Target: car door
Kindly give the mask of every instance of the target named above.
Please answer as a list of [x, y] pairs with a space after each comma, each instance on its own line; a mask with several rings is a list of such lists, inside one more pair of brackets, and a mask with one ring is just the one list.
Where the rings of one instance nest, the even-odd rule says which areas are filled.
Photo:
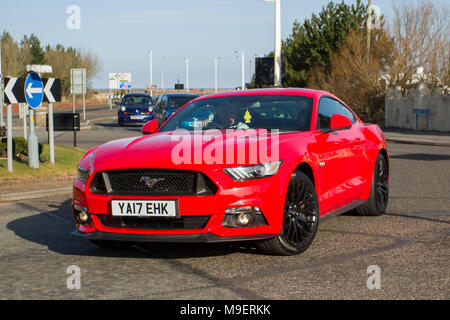
[[[326, 211], [330, 211], [350, 202], [357, 199], [360, 194], [365, 181], [362, 177], [362, 167], [365, 160], [362, 134], [355, 116], [347, 107], [331, 97], [322, 97], [319, 102], [316, 129], [314, 133], [316, 140], [314, 148], [317, 163], [319, 164], [318, 171], [321, 191], [319, 197], [322, 203], [322, 208]], [[348, 129], [337, 130], [329, 132], [323, 131], [330, 128], [331, 117], [335, 114], [339, 114], [348, 117], [352, 123], [352, 127]]]

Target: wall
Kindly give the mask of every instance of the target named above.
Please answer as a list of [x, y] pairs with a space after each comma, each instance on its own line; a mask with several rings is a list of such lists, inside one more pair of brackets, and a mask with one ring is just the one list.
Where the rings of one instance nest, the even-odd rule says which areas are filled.
[[[421, 84], [414, 92], [403, 96], [399, 87], [389, 89], [385, 98], [385, 123], [386, 127], [395, 127], [416, 130], [416, 116], [413, 112], [413, 109], [429, 109], [428, 124], [428, 131], [450, 132], [450, 96], [446, 96], [439, 94], [431, 94], [429, 90], [425, 85]], [[417, 129], [421, 131], [427, 130], [427, 120], [425, 115], [418, 115]]]

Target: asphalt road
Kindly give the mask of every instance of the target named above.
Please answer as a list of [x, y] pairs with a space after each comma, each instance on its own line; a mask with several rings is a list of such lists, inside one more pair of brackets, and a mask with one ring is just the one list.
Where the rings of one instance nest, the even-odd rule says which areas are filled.
[[[310, 248], [301, 255], [289, 257], [266, 256], [250, 245], [235, 244], [135, 245], [128, 249], [103, 249], [70, 235], [74, 229], [70, 209], [71, 196], [60, 196], [0, 204], [0, 299], [313, 299], [450, 299], [450, 293], [450, 148], [399, 144], [390, 144], [391, 166], [391, 195], [387, 214], [380, 217], [339, 216], [321, 223], [316, 239]], [[106, 138], [139, 135], [139, 127], [117, 128], [113, 122], [107, 122], [80, 133], [80, 146], [87, 148]], [[369, 266], [379, 266], [381, 289], [369, 289], [366, 282], [372, 274], [367, 272]], [[68, 268], [74, 265], [80, 268], [80, 289], [68, 289], [67, 282], [72, 273], [67, 273]], [[63, 142], [65, 134], [58, 138]]]

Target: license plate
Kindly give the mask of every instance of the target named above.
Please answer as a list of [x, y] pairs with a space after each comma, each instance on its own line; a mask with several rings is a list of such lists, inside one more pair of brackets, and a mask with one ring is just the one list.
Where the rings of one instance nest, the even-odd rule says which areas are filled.
[[145, 117], [143, 116], [130, 116], [130, 119], [137, 120], [141, 120]]
[[177, 206], [175, 200], [111, 200], [112, 210], [112, 215], [115, 216], [138, 217], [177, 217]]

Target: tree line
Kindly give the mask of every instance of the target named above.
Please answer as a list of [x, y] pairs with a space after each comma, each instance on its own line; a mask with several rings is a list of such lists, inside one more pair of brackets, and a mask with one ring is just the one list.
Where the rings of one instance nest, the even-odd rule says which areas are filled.
[[371, 20], [370, 47], [367, 40], [368, 5], [357, 0], [355, 4], [350, 5], [332, 2], [322, 8], [320, 13], [314, 14], [302, 23], [295, 21], [291, 34], [282, 42], [282, 54], [285, 58], [285, 87], [307, 87], [329, 91], [346, 101], [364, 121], [378, 121], [384, 119], [384, 99], [386, 92], [390, 87], [399, 86], [404, 93], [411, 92], [420, 82], [424, 83], [432, 90], [448, 91], [450, 75], [450, 20], [449, 9], [429, 1], [413, 1], [393, 2], [393, 15], [388, 22], [384, 16], [377, 17], [376, 21]]
[[25, 77], [27, 73], [26, 69], [26, 65], [37, 64], [46, 64], [51, 65], [53, 69], [53, 73], [44, 75], [47, 77], [52, 77], [61, 79], [62, 95], [66, 96], [70, 95], [70, 68], [86, 68], [87, 82], [88, 88], [91, 88], [91, 80], [101, 71], [102, 67], [100, 59], [90, 51], [85, 51], [71, 47], [65, 48], [61, 43], [53, 47], [49, 45], [43, 47], [38, 37], [32, 33], [30, 36], [25, 35], [20, 41], [15, 41], [9, 32], [4, 30], [0, 38], [1, 44], [1, 52], [2, 72], [5, 76], [20, 77]]

